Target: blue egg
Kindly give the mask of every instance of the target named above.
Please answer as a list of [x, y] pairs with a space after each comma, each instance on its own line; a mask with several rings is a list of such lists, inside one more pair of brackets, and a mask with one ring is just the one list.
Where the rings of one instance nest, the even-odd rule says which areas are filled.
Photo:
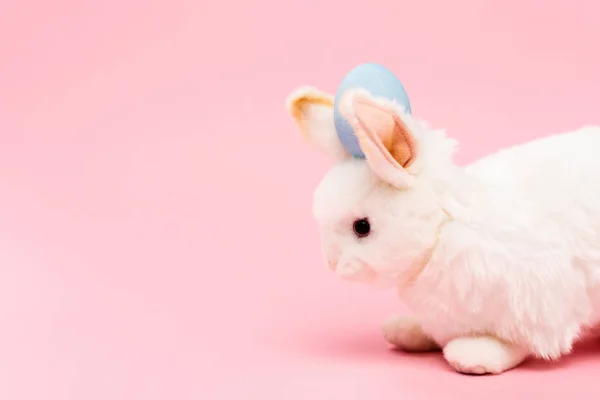
[[359, 65], [350, 71], [344, 78], [338, 88], [335, 96], [334, 111], [334, 117], [335, 127], [339, 138], [346, 150], [355, 158], [364, 158], [364, 154], [360, 148], [357, 138], [352, 128], [340, 112], [338, 103], [344, 92], [350, 89], [361, 88], [367, 91], [373, 96], [380, 97], [395, 101], [404, 107], [407, 113], [411, 113], [411, 109], [409, 99], [404, 87], [397, 77], [388, 69], [381, 65], [373, 63], [368, 63]]

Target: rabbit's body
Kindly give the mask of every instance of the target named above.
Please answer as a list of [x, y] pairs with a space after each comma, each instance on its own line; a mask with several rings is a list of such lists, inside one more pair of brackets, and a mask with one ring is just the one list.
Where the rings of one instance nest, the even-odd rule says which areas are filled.
[[412, 285], [401, 285], [400, 295], [418, 316], [425, 330], [442, 346], [454, 338], [475, 332], [485, 333], [525, 346], [535, 357], [554, 358], [569, 352], [573, 343], [585, 330], [600, 323], [600, 156], [600, 128], [588, 127], [575, 132], [548, 137], [498, 152], [469, 165], [464, 171], [475, 181], [467, 187], [476, 192], [468, 197], [479, 199], [458, 217], [445, 225], [441, 231], [439, 243], [428, 264]]
[[397, 104], [354, 90], [340, 98], [340, 111], [353, 127], [365, 156], [364, 161], [351, 158], [337, 138], [333, 122], [333, 97], [308, 87], [293, 94], [289, 103], [290, 109], [306, 139], [335, 162], [315, 192], [313, 212], [320, 228], [323, 252], [330, 268], [345, 279], [370, 283], [381, 281], [396, 286], [400, 297], [417, 317], [393, 317], [384, 324], [384, 335], [389, 342], [406, 350], [421, 351], [442, 348], [447, 361], [459, 371], [469, 373], [499, 373], [516, 366], [529, 356], [554, 359], [570, 352], [573, 344], [590, 329], [600, 325], [600, 127], [587, 127], [575, 132], [552, 136], [500, 151], [463, 168], [456, 166], [451, 160], [455, 145], [442, 131], [434, 130], [405, 113]]

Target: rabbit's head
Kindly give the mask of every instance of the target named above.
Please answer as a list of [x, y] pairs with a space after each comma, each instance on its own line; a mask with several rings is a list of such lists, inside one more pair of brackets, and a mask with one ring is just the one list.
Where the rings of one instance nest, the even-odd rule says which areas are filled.
[[396, 284], [409, 281], [416, 276], [428, 261], [436, 244], [440, 228], [449, 217], [442, 201], [444, 189], [454, 167], [450, 159], [456, 143], [447, 138], [442, 131], [433, 130], [404, 112], [396, 103], [372, 96], [362, 90], [353, 90], [346, 93], [340, 101], [340, 111], [354, 129], [365, 158], [353, 158], [348, 154], [339, 140], [334, 125], [334, 100], [332, 96], [312, 88], [300, 88], [288, 98], [288, 108], [306, 141], [335, 163], [319, 184], [314, 194], [313, 213], [321, 232], [322, 251], [328, 266], [344, 279], [376, 284]]

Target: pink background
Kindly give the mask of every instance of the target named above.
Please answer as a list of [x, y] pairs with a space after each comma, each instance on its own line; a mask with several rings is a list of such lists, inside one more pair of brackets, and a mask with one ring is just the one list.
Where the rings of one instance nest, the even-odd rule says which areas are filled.
[[393, 69], [406, 85], [416, 114], [447, 130], [463, 143], [458, 162], [468, 162], [495, 149], [535, 137], [600, 122], [600, 58], [598, 50], [600, 2], [595, 1], [493, 0], [373, 0], [355, 3], [329, 0], [277, 1], [138, 0], [86, 1], [2, 0], [0, 8], [0, 398], [8, 400], [259, 399], [447, 399], [472, 397], [545, 399], [597, 397], [600, 346], [594, 342], [555, 366], [532, 363], [499, 377], [472, 378], [453, 373], [438, 354], [411, 357], [390, 351], [380, 337], [378, 325], [387, 314], [403, 310], [394, 294], [342, 282], [322, 265], [316, 230], [310, 212], [312, 190], [330, 164], [305, 146], [284, 110], [284, 97], [299, 84], [312, 84], [333, 92], [345, 72], [360, 62], [377, 61]]

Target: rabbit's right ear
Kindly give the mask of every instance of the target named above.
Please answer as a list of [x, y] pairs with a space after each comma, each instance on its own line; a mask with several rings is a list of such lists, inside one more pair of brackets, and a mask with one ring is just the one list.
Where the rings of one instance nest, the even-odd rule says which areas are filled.
[[302, 87], [293, 92], [287, 99], [287, 107], [289, 112], [296, 122], [305, 140], [314, 148], [325, 155], [332, 160], [337, 162], [350, 157], [338, 138], [334, 123], [334, 97], [328, 94], [311, 87]]

